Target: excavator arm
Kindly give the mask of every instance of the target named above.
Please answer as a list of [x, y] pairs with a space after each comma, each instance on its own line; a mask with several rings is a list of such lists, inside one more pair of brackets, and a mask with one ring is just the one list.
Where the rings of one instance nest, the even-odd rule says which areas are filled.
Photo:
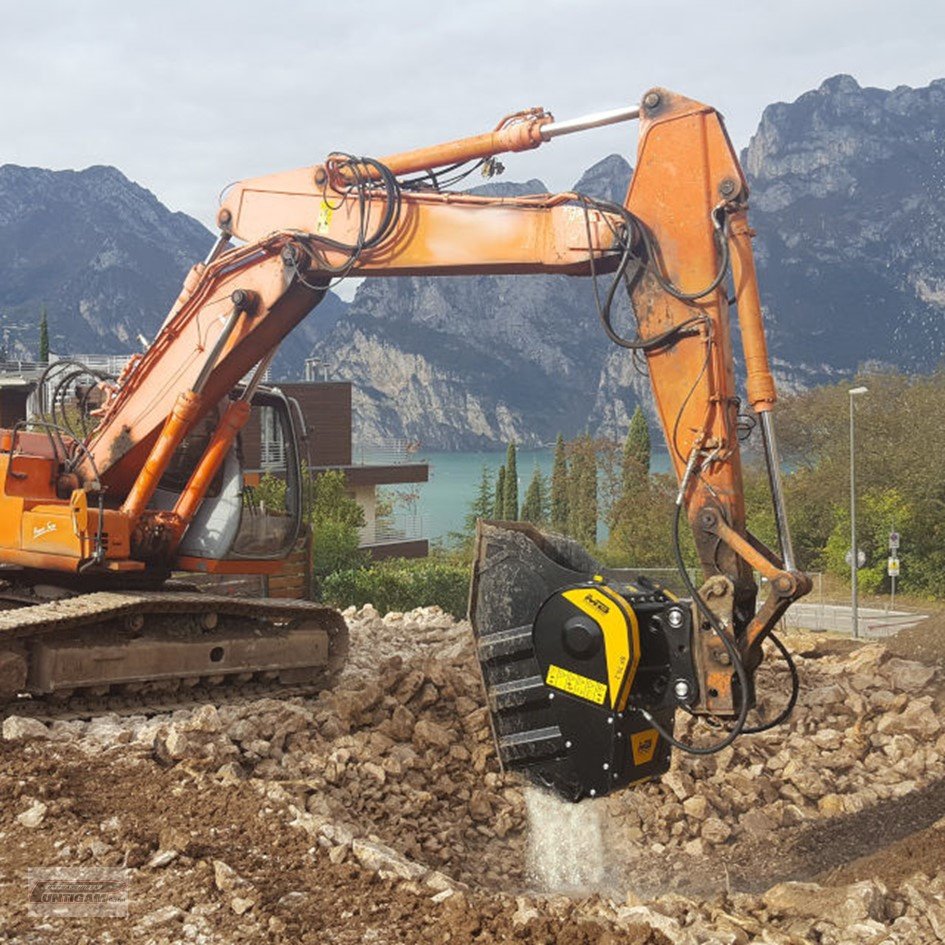
[[[612, 341], [646, 358], [656, 407], [679, 484], [676, 531], [686, 516], [706, 581], [683, 603], [662, 590], [620, 584], [577, 548], [521, 529], [483, 526], [470, 605], [501, 759], [574, 796], [601, 792], [666, 769], [674, 709], [735, 720], [725, 745], [744, 728], [763, 642], [790, 603], [809, 589], [808, 579], [794, 568], [771, 415], [776, 396], [767, 356], [747, 214], [748, 187], [717, 111], [664, 89], [652, 89], [638, 106], [559, 123], [541, 108], [509, 115], [487, 134], [375, 160], [336, 153], [317, 165], [242, 182], [227, 191], [217, 216], [222, 235], [206, 260], [193, 268], [156, 339], [107, 390], [97, 427], [45, 486], [45, 509], [75, 524], [75, 543], [43, 553], [41, 567], [104, 572], [181, 567], [180, 544], [246, 422], [253, 396], [277, 346], [341, 276], [555, 273], [592, 276], [601, 321]], [[612, 204], [575, 193], [508, 198], [474, 196], [443, 189], [443, 180], [471, 161], [493, 172], [501, 153], [530, 149], [561, 135], [629, 119], [640, 121], [637, 163], [624, 203]], [[729, 310], [734, 301], [747, 374], [748, 403], [760, 418], [781, 542], [778, 554], [762, 546], [746, 529], [738, 430], [741, 403], [736, 388]], [[215, 410], [213, 434], [172, 506], [155, 504], [155, 494], [183, 441]], [[620, 334], [611, 315], [619, 288], [628, 290], [637, 324], [632, 338]], [[42, 549], [10, 539], [7, 557], [23, 565]], [[578, 749], [565, 730], [593, 724], [604, 729]], [[769, 582], [769, 598], [757, 609], [755, 571]], [[591, 777], [587, 770], [599, 758], [607, 775]], [[98, 493], [99, 509], [88, 508], [84, 495]], [[653, 750], [629, 749], [649, 739]], [[102, 548], [103, 525], [112, 540]]]

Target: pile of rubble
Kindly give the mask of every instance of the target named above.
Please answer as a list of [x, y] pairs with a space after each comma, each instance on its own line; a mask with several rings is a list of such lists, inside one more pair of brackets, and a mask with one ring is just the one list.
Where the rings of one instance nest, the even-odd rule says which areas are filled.
[[[844, 659], [817, 653], [815, 641], [798, 634], [792, 639], [803, 688], [789, 725], [745, 738], [714, 756], [679, 756], [672, 770], [659, 782], [612, 798], [608, 810], [634, 855], [633, 872], [645, 868], [657, 881], [654, 888], [712, 889], [731, 882], [734, 874], [740, 885], [760, 889], [770, 874], [756, 875], [755, 858], [746, 848], [767, 847], [772, 858], [778, 849], [782, 873], [787, 865], [781, 846], [795, 845], [800, 832], [815, 839], [824, 820], [845, 815], [861, 815], [881, 804], [916, 797], [945, 776], [945, 746], [935, 668], [889, 656], [879, 644], [860, 647]], [[791, 872], [808, 876], [836, 865], [829, 851], [814, 850], [824, 861], [792, 864]], [[759, 673], [760, 690], [784, 689], [787, 682], [775, 663]], [[694, 724], [681, 724], [682, 738], [693, 738]], [[711, 868], [701, 869], [698, 861], [709, 859]]]
[[[794, 941], [904, 943], [945, 940], [944, 826], [935, 821], [945, 810], [945, 739], [940, 722], [941, 695], [937, 668], [893, 656], [878, 644], [839, 650], [810, 635], [792, 635], [803, 691], [791, 723], [704, 758], [679, 754], [663, 781], [575, 807], [527, 792], [497, 768], [468, 627], [433, 608], [382, 617], [369, 607], [348, 613], [353, 656], [337, 688], [314, 699], [236, 701], [158, 716], [107, 716], [88, 721], [43, 722], [11, 717], [3, 723], [3, 787], [13, 797], [0, 814], [0, 838], [14, 853], [3, 874], [25, 865], [88, 863], [132, 867], [143, 900], [155, 908], [132, 917], [141, 936], [160, 943], [226, 934], [226, 941], [304, 941], [336, 912], [343, 927], [318, 940], [355, 941], [385, 923], [366, 903], [384, 905], [397, 932], [422, 942], [449, 928], [454, 941], [546, 941], [566, 926], [574, 942], [733, 943]], [[759, 677], [760, 690], [783, 693], [787, 675], [774, 659]], [[544, 831], [559, 871], [544, 870], [535, 837]], [[7, 917], [26, 943], [30, 920], [22, 903]], [[696, 723], [683, 723], [680, 737], [711, 739]], [[52, 920], [58, 941], [72, 941], [68, 920]], [[159, 789], [166, 812], [144, 804]], [[599, 859], [598, 869], [579, 869], [577, 859]], [[298, 889], [282, 889], [280, 877], [291, 874]], [[779, 693], [761, 711], [776, 714]]]

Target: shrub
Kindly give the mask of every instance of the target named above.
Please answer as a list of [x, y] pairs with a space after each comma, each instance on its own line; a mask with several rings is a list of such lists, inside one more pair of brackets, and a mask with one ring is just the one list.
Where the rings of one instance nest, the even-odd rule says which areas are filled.
[[345, 522], [327, 519], [314, 521], [312, 525], [312, 542], [311, 563], [317, 591], [326, 577], [335, 572], [354, 569], [365, 566], [368, 561], [368, 553], [359, 548], [360, 541], [357, 529]]
[[417, 607], [436, 605], [459, 619], [466, 616], [468, 598], [469, 568], [463, 565], [426, 559], [390, 559], [369, 567], [339, 571], [326, 577], [321, 585], [322, 598], [327, 603], [340, 608], [351, 606], [360, 607], [370, 602], [381, 614], [392, 611], [408, 611]]

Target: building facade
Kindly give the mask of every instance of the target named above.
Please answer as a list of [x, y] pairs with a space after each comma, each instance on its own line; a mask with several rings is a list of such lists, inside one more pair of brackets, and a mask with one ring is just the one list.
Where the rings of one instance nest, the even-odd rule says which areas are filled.
[[[366, 524], [361, 530], [361, 545], [376, 559], [391, 557], [424, 557], [430, 549], [422, 517], [409, 506], [417, 485], [428, 480], [429, 469], [426, 463], [412, 461], [413, 451], [408, 443], [377, 444], [373, 449], [360, 450], [356, 458], [352, 446], [352, 386], [350, 382], [307, 381], [278, 384], [279, 389], [299, 405], [299, 425], [306, 437], [301, 445], [303, 463], [315, 474], [330, 470], [340, 470], [345, 476], [349, 493], [363, 508]], [[277, 473], [279, 468], [285, 468], [285, 453], [279, 430], [266, 423], [266, 416], [254, 413], [242, 433], [243, 456], [249, 484], [253, 484], [267, 472]], [[406, 499], [390, 512], [378, 502], [378, 486], [394, 486]]]
[[[361, 545], [376, 559], [391, 557], [425, 557], [430, 548], [422, 518], [416, 511], [416, 485], [428, 481], [428, 464], [412, 461], [413, 452], [408, 443], [387, 443], [360, 450], [356, 459], [352, 451], [352, 386], [350, 382], [310, 381], [278, 384], [279, 388], [299, 406], [296, 424], [302, 434], [301, 461], [314, 474], [334, 469], [344, 473], [350, 495], [364, 509], [365, 525], [360, 531]], [[254, 410], [240, 438], [247, 485], [255, 485], [266, 472], [276, 474], [285, 469], [286, 457], [282, 431], [269, 410]], [[8, 428], [37, 412], [38, 405], [29, 400], [38, 396], [37, 383], [48, 364], [28, 362], [0, 362], [0, 426]], [[117, 375], [128, 358], [124, 356], [99, 356], [79, 355], [76, 359], [98, 370]], [[393, 486], [404, 499], [391, 511], [379, 500], [378, 486]]]

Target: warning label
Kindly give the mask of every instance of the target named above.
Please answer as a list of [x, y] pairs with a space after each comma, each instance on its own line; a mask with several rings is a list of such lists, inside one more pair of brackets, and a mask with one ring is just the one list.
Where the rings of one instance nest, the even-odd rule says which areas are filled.
[[547, 685], [599, 705], [604, 703], [607, 691], [606, 685], [590, 678], [580, 675], [558, 666], [550, 665], [545, 681]]

